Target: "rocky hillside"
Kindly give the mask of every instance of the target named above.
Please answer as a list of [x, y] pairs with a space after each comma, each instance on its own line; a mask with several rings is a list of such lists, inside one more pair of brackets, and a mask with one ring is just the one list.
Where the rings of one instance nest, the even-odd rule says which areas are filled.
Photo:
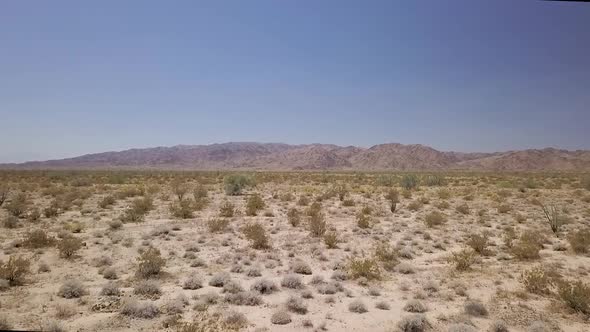
[[422, 145], [382, 144], [367, 148], [321, 144], [299, 145], [292, 145], [273, 143], [260, 143], [240, 142], [208, 145], [182, 145], [171, 147], [160, 147], [91, 154], [78, 157], [58, 160], [28, 162], [20, 164], [5, 164], [0, 167], [24, 169], [61, 168], [75, 169], [80, 168], [151, 168], [211, 170], [216, 169], [320, 170], [496, 170], [500, 171], [543, 170], [590, 170], [590, 151], [571, 151], [549, 148], [538, 150], [530, 150], [489, 153], [470, 153], [444, 152]]

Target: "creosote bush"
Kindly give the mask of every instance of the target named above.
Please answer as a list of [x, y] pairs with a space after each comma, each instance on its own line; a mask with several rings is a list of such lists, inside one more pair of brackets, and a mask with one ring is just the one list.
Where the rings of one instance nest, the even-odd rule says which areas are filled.
[[378, 263], [376, 259], [372, 258], [362, 257], [354, 257], [349, 259], [347, 268], [348, 274], [351, 279], [357, 279], [362, 277], [368, 280], [377, 280], [381, 279], [381, 271]]
[[555, 275], [550, 273], [541, 266], [537, 266], [529, 270], [523, 271], [521, 275], [521, 281], [528, 292], [536, 294], [543, 295], [550, 294], [552, 288], [555, 284], [556, 280]]
[[578, 254], [582, 254], [586, 253], [590, 251], [590, 229], [581, 229], [570, 232], [567, 238], [573, 251]]
[[41, 229], [35, 229], [27, 234], [23, 242], [23, 246], [36, 249], [41, 248], [48, 247], [53, 245], [55, 240], [51, 237], [49, 237], [45, 231]]
[[316, 212], [318, 213], [314, 213], [309, 216], [309, 226], [310, 232], [313, 237], [322, 237], [325, 233], [327, 229], [327, 222], [326, 222], [324, 214], [320, 212]]
[[57, 295], [63, 298], [69, 299], [74, 298], [78, 298], [86, 294], [86, 290], [82, 283], [77, 280], [66, 280], [62, 285], [58, 291]]
[[150, 247], [146, 250], [137, 258], [138, 262], [138, 267], [136, 272], [136, 276], [140, 278], [148, 278], [160, 275], [161, 270], [165, 265], [165, 259], [161, 257], [161, 253], [158, 249], [153, 247]]
[[253, 186], [253, 180], [243, 175], [230, 175], [224, 178], [224, 185], [225, 193], [230, 196], [241, 195], [244, 189], [249, 186]]
[[476, 255], [475, 251], [469, 248], [470, 249], [464, 249], [460, 251], [451, 254], [449, 261], [454, 267], [457, 271], [465, 271], [470, 269], [471, 265], [475, 263], [476, 259]]
[[250, 195], [247, 201], [246, 208], [246, 215], [251, 216], [256, 216], [258, 212], [259, 211], [265, 208], [265, 204], [260, 195], [256, 193], [257, 194]]
[[229, 224], [230, 220], [225, 218], [215, 218], [207, 220], [207, 224], [208, 228], [211, 233], [220, 233], [224, 232], [227, 228]]
[[57, 246], [60, 256], [64, 258], [71, 258], [75, 255], [78, 250], [82, 248], [83, 242], [79, 239], [73, 236], [67, 236], [57, 242]]
[[404, 189], [408, 190], [412, 190], [417, 188], [419, 184], [419, 180], [417, 176], [413, 174], [408, 174], [403, 176], [400, 182], [400, 184]]
[[227, 201], [226, 201], [221, 205], [220, 210], [220, 216], [223, 217], [230, 218], [234, 216], [235, 212], [235, 207], [231, 202]]
[[246, 237], [251, 243], [252, 248], [257, 249], [266, 249], [270, 248], [269, 237], [266, 233], [264, 226], [259, 223], [249, 223], [242, 228], [242, 231]]
[[189, 219], [194, 217], [193, 214], [195, 210], [194, 205], [192, 200], [188, 199], [184, 199], [179, 201], [171, 203], [169, 207], [170, 212], [175, 218], [184, 219]]
[[287, 216], [288, 220], [290, 224], [294, 227], [297, 227], [301, 222], [301, 213], [296, 208], [292, 208], [288, 211]]
[[327, 248], [330, 249], [334, 249], [338, 248], [338, 243], [339, 241], [336, 232], [329, 232], [324, 235], [324, 244], [325, 242]]
[[446, 217], [441, 213], [437, 211], [433, 211], [425, 216], [425, 222], [428, 227], [433, 227], [441, 225], [445, 223], [446, 223]]
[[30, 203], [26, 194], [22, 192], [12, 197], [10, 201], [4, 205], [5, 209], [13, 216], [19, 218], [25, 214], [29, 207]]
[[590, 315], [590, 284], [586, 284], [579, 280], [574, 282], [562, 281], [558, 283], [558, 294], [561, 300], [572, 309], [578, 312], [580, 312], [586, 315]]
[[523, 232], [517, 241], [512, 241], [511, 251], [513, 255], [517, 258], [521, 260], [531, 260], [540, 258], [539, 252], [543, 248], [542, 241], [542, 236], [537, 232], [529, 230]]

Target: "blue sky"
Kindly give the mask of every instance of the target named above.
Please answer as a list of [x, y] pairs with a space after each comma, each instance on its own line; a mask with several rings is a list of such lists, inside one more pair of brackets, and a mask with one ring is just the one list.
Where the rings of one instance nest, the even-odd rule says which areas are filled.
[[524, 0], [340, 1], [33, 1], [25, 0], [0, 3], [0, 163], [66, 157], [87, 153], [142, 147], [239, 141], [299, 143], [325, 143], [366, 146], [387, 142], [420, 143], [442, 150], [469, 151], [493, 151], [551, 146], [570, 149], [590, 149], [590, 4]]

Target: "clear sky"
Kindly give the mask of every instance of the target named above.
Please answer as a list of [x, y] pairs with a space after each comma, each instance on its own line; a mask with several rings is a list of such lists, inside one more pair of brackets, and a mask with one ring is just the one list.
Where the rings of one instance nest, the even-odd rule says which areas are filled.
[[470, 151], [497, 151], [550, 146], [571, 149], [590, 149], [590, 4], [518, 0], [316, 1], [258, 0], [172, 1], [41, 1], [19, 0], [0, 3], [0, 163], [65, 157], [88, 153], [142, 147], [239, 141], [298, 143], [325, 143], [366, 146], [388, 142], [425, 144], [441, 150]]

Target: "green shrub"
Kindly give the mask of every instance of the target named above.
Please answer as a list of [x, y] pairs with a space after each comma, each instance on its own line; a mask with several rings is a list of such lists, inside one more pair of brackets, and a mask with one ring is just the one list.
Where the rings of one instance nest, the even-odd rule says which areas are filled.
[[549, 273], [541, 266], [537, 266], [529, 270], [522, 272], [521, 277], [521, 281], [528, 292], [541, 295], [547, 294], [551, 294], [551, 289], [555, 284], [555, 280], [553, 275]]
[[542, 243], [543, 238], [541, 236], [538, 232], [532, 231], [524, 231], [521, 235], [518, 240], [512, 243], [511, 251], [514, 256], [519, 259], [524, 260], [529, 260], [541, 258], [540, 257], [539, 253], [543, 246]]
[[397, 204], [398, 202], [399, 204], [399, 193], [396, 188], [391, 188], [387, 193], [385, 196], [385, 198], [389, 201], [390, 205], [390, 210], [392, 213], [395, 212]]
[[182, 219], [186, 219], [193, 218], [193, 214], [194, 210], [193, 202], [189, 199], [185, 199], [178, 201], [170, 204], [170, 205], [169, 209], [172, 215], [176, 218]]
[[310, 231], [312, 236], [317, 237], [322, 237], [325, 233], [327, 229], [327, 223], [325, 219], [324, 214], [320, 212], [312, 214], [309, 218], [309, 225]]
[[468, 238], [466, 244], [470, 247], [476, 252], [481, 255], [487, 255], [489, 251], [487, 247], [489, 244], [487, 237], [487, 236], [479, 234], [471, 234]]
[[377, 260], [382, 264], [385, 270], [389, 271], [393, 271], [395, 267], [399, 264], [399, 260], [398, 253], [394, 248], [385, 241], [381, 241], [375, 245], [374, 250], [374, 255]]
[[161, 257], [161, 253], [158, 249], [153, 247], [150, 247], [145, 251], [137, 258], [138, 262], [138, 267], [136, 273], [137, 277], [146, 279], [152, 277], [159, 275], [166, 262], [164, 258]]
[[12, 198], [9, 202], [5, 204], [5, 209], [13, 216], [18, 218], [24, 215], [28, 208], [29, 202], [26, 193], [19, 193]]
[[372, 220], [370, 215], [361, 212], [356, 215], [356, 219], [357, 225], [358, 227], [363, 229], [370, 228], [372, 225]]
[[257, 249], [266, 249], [270, 248], [269, 238], [266, 232], [264, 227], [259, 223], [249, 223], [243, 227], [242, 231], [246, 237], [251, 243], [252, 248]]
[[324, 235], [324, 242], [326, 245], [328, 249], [334, 249], [338, 248], [338, 237], [336, 233], [334, 232], [329, 232]]
[[207, 225], [210, 232], [215, 233], [219, 233], [224, 232], [229, 224], [229, 219], [223, 218], [213, 218], [215, 219], [210, 219], [207, 221]]
[[226, 194], [233, 196], [237, 195], [241, 195], [243, 190], [247, 187], [253, 185], [253, 181], [249, 178], [243, 175], [230, 175], [224, 178], [224, 186]]
[[48, 236], [44, 230], [40, 229], [36, 229], [28, 233], [23, 241], [23, 245], [28, 248], [32, 248], [34, 249], [52, 246], [54, 242], [54, 239]]

